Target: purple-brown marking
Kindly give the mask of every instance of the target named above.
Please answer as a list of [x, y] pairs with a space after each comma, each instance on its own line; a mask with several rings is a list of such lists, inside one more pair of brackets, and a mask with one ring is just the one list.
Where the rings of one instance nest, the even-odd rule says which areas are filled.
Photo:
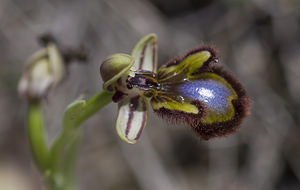
[[144, 61], [145, 53], [147, 46], [148, 45], [144, 46], [144, 47], [141, 53], [139, 65], [139, 69], [142, 69], [143, 67]]
[[138, 104], [139, 96], [138, 96], [131, 98], [129, 102], [129, 116], [126, 127], [125, 133], [126, 137], [128, 137], [129, 131], [131, 127], [132, 120], [134, 116], [134, 111], [137, 110]]
[[157, 67], [156, 59], [157, 61], [156, 56], [157, 56], [156, 53], [156, 46], [154, 42], [153, 47], [153, 51], [152, 60], [153, 58], [152, 65], [152, 72], [154, 72], [156, 67]]
[[138, 133], [137, 134], [136, 138], [133, 140], [137, 140], [140, 136], [144, 128], [146, 121], [147, 113], [145, 112], [146, 108], [146, 103], [144, 99], [140, 99], [142, 100], [143, 107], [142, 108], [144, 112], [143, 113], [142, 127], [140, 128]]
[[118, 102], [119, 102], [124, 99], [124, 97], [128, 95], [129, 94], [126, 94], [118, 90], [117, 90], [113, 96], [112, 98], [113, 102], [117, 103]]

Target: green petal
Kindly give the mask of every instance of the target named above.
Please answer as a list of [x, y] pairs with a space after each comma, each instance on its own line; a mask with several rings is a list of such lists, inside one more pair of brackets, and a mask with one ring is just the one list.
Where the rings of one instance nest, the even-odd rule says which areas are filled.
[[157, 36], [154, 34], [150, 34], [146, 36], [139, 41], [134, 48], [131, 54], [134, 58], [135, 59], [135, 63], [134, 66], [136, 70], [145, 70], [149, 71], [156, 72], [157, 66]]
[[116, 128], [117, 132], [121, 139], [128, 143], [133, 144], [135, 144], [139, 138], [146, 124], [147, 116], [147, 103], [145, 98], [140, 96], [137, 96], [133, 97], [127, 97], [119, 103], [119, 107], [118, 116], [116, 124]]

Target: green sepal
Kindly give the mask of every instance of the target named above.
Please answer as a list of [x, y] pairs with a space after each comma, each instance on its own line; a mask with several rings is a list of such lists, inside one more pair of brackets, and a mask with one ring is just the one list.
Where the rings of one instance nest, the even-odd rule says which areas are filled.
[[134, 63], [134, 58], [129, 55], [125, 54], [113, 54], [104, 60], [100, 68], [100, 73], [104, 83], [103, 84], [103, 88], [107, 91], [114, 91], [113, 85], [117, 82], [117, 80], [123, 76], [124, 76], [128, 75], [131, 68]]

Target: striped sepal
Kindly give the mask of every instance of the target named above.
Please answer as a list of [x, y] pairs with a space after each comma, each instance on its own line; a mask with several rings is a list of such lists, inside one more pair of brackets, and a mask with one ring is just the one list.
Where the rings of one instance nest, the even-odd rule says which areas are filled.
[[135, 63], [134, 65], [135, 69], [140, 70], [145, 70], [149, 71], [156, 72], [157, 66], [157, 36], [154, 34], [150, 34], [140, 40], [134, 48], [131, 54], [134, 59], [135, 59]]
[[127, 97], [119, 103], [119, 107], [118, 116], [116, 124], [116, 128], [117, 132], [121, 139], [128, 143], [135, 144], [139, 138], [146, 124], [147, 116], [147, 103], [145, 98], [140, 96], [135, 96], [137, 97], [130, 97], [132, 98]]

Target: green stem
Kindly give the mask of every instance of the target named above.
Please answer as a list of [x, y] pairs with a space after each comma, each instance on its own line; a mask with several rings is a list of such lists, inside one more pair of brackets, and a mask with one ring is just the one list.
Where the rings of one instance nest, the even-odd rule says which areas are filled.
[[28, 132], [29, 142], [31, 147], [32, 153], [36, 163], [41, 171], [46, 172], [46, 171], [48, 167], [48, 160], [49, 152], [45, 140], [43, 122], [43, 117], [40, 102], [36, 101], [35, 102], [31, 102], [29, 103], [27, 120], [28, 118]]
[[105, 91], [99, 91], [98, 93], [89, 99], [86, 103], [84, 111], [83, 111], [77, 119], [75, 125], [75, 127], [79, 126], [80, 124], [93, 115], [103, 107], [110, 103], [111, 103], [113, 94]]
[[51, 174], [48, 180], [49, 184], [53, 189], [68, 190], [72, 190], [76, 189], [74, 177], [74, 166], [76, 156], [75, 156], [80, 135], [79, 126], [83, 122], [112, 101], [112, 94], [104, 91], [101, 91], [86, 101], [76, 101], [72, 104], [70, 104], [75, 106], [69, 106], [65, 112], [63, 123], [63, 130], [59, 137], [55, 141], [51, 149]]
[[52, 158], [51, 156], [52, 164], [50, 176], [48, 176], [47, 180], [49, 187], [53, 190], [77, 190], [77, 184], [75, 180], [75, 164], [76, 156], [78, 145], [80, 138], [80, 133], [78, 128], [76, 131], [71, 132], [67, 132], [59, 137], [53, 147], [55, 149], [52, 153]]
[[65, 182], [66, 186], [65, 184], [66, 189], [75, 190], [77, 186], [77, 184], [75, 180], [76, 175], [75, 174], [75, 165], [76, 160], [74, 159], [76, 155], [78, 149], [78, 145], [80, 137], [80, 135], [76, 136], [74, 136], [74, 137], [70, 142], [69, 146], [68, 151], [66, 151], [64, 162], [65, 161], [64, 171], [64, 175], [67, 181]]

